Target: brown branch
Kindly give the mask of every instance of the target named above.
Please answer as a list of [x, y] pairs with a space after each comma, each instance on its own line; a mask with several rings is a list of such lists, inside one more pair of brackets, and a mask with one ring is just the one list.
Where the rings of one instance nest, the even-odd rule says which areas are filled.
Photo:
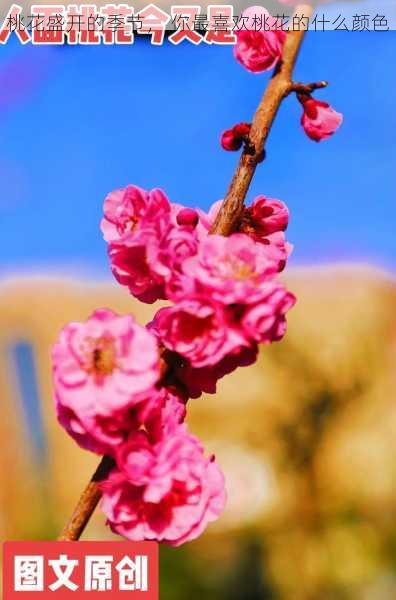
[[114, 460], [108, 456], [104, 456], [101, 461], [90, 481], [82, 493], [70, 519], [57, 539], [60, 541], [75, 541], [79, 539], [89, 521], [101, 497], [101, 492], [97, 483], [106, 479], [111, 470], [114, 466]]
[[[244, 151], [241, 155], [240, 160], [224, 201], [215, 221], [212, 232], [227, 235], [232, 233], [241, 215], [246, 195], [257, 166], [263, 159], [265, 145], [272, 125], [282, 101], [293, 90], [292, 73], [305, 32], [305, 30], [299, 31], [289, 31], [286, 36], [281, 62], [267, 87], [253, 119], [249, 139], [255, 150], [253, 154]], [[312, 13], [312, 6], [303, 3], [296, 8], [295, 17], [301, 16], [310, 17]]]
[[[304, 84], [295, 84], [292, 80], [292, 74], [297, 55], [306, 30], [292, 31], [287, 33], [283, 51], [281, 64], [276, 70], [264, 94], [253, 119], [249, 140], [249, 149], [242, 152], [237, 169], [216, 220], [211, 229], [212, 234], [228, 235], [232, 233], [236, 226], [243, 210], [244, 202], [248, 189], [258, 163], [263, 160], [265, 143], [281, 102], [290, 92], [295, 90], [295, 85], [304, 86]], [[98, 483], [106, 478], [114, 466], [114, 461], [109, 456], [104, 456], [90, 482], [83, 492], [73, 513], [58, 539], [63, 540], [75, 541], [79, 539], [100, 499], [101, 493]], [[296, 8], [295, 16], [302, 16], [309, 17], [312, 13], [312, 6], [303, 4]], [[161, 370], [164, 377], [168, 370], [165, 354], [161, 358]], [[317, 87], [325, 87], [319, 83]], [[318, 84], [306, 84], [309, 86]], [[304, 93], [301, 86], [300, 91]]]

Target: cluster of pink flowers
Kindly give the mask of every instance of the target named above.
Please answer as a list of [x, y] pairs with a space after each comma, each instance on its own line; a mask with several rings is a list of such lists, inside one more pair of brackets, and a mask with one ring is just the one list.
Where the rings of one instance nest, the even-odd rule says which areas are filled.
[[[258, 343], [267, 343], [281, 337], [284, 330], [285, 314], [294, 300], [275, 277], [284, 267], [291, 248], [285, 239], [284, 230], [287, 226], [288, 212], [283, 203], [259, 196], [245, 213], [240, 225], [240, 231], [227, 238], [208, 234], [219, 208], [219, 202], [207, 214], [173, 205], [159, 189], [147, 193], [131, 185], [125, 189], [114, 192], [106, 199], [102, 229], [109, 244], [109, 254], [114, 275], [123, 284], [140, 300], [151, 302], [159, 298], [166, 298], [172, 302], [172, 306], [160, 309], [148, 327], [164, 347], [176, 355], [174, 370], [178, 379], [186, 388], [190, 396], [196, 397], [204, 391], [215, 392], [217, 379], [240, 364], [248, 364], [255, 359]], [[157, 208], [157, 220], [152, 219], [152, 206], [157, 198], [161, 198], [161, 209]], [[142, 260], [135, 260], [137, 248]], [[197, 390], [197, 379], [201, 384]], [[114, 233], [109, 237], [109, 229]]]
[[95, 452], [112, 456], [116, 465], [102, 485], [102, 508], [113, 531], [133, 540], [156, 540], [176, 546], [199, 535], [205, 527], [219, 515], [225, 504], [224, 478], [213, 457], [206, 458], [202, 447], [184, 425], [186, 396], [183, 390], [160, 385], [160, 354], [158, 340], [147, 328], [139, 325], [129, 316], [120, 317], [108, 309], [96, 310], [85, 323], [71, 323], [65, 327], [53, 349], [53, 373], [57, 413], [59, 421], [80, 446]]
[[[234, 47], [234, 54], [237, 61], [249, 71], [255, 73], [260, 73], [273, 69], [281, 62], [284, 42], [286, 34], [279, 26], [276, 19], [271, 16], [265, 8], [258, 6], [253, 6], [243, 11], [244, 28], [236, 32], [237, 41]], [[309, 138], [318, 142], [326, 139], [336, 132], [342, 123], [343, 118], [341, 114], [335, 111], [328, 103], [316, 100], [308, 94], [298, 94], [298, 98], [304, 108], [301, 120], [302, 127]], [[249, 131], [238, 132], [239, 124], [221, 134], [221, 146], [227, 150], [239, 150], [248, 135]], [[279, 0], [284, 3], [297, 4], [296, 0]]]
[[[132, 540], [151, 539], [174, 545], [193, 539], [220, 514], [225, 502], [224, 478], [213, 457], [206, 458], [201, 443], [187, 431], [185, 421], [187, 400], [207, 392], [214, 393], [218, 379], [240, 366], [251, 364], [256, 358], [259, 344], [279, 340], [285, 333], [287, 312], [294, 304], [294, 296], [279, 282], [277, 275], [284, 267], [291, 250], [284, 233], [288, 223], [288, 210], [282, 202], [259, 195], [244, 213], [237, 231], [228, 238], [209, 233], [220, 206], [219, 201], [206, 213], [171, 203], [161, 190], [146, 191], [131, 185], [109, 194], [105, 201], [101, 228], [107, 243], [112, 270], [117, 280], [139, 299], [151, 303], [158, 299], [167, 299], [172, 304], [158, 310], [153, 319], [146, 327], [137, 324], [131, 316], [119, 316], [107, 309], [96, 310], [85, 323], [70, 323], [62, 331], [53, 349], [53, 373], [57, 414], [60, 423], [82, 448], [113, 457], [116, 465], [102, 486], [102, 506], [112, 530]], [[166, 359], [166, 375], [162, 372]]]
[[[117, 281], [142, 302], [168, 301], [146, 326], [138, 325], [131, 316], [120, 316], [108, 309], [96, 310], [85, 323], [73, 322], [64, 327], [53, 349], [53, 374], [56, 408], [59, 422], [80, 446], [96, 453], [112, 457], [114, 466], [106, 480], [101, 483], [102, 508], [113, 531], [131, 540], [155, 540], [176, 546], [195, 538], [222, 512], [225, 502], [224, 478], [213, 456], [206, 457], [201, 443], [189, 433], [185, 422], [187, 401], [204, 393], [215, 393], [218, 380], [238, 367], [252, 364], [257, 358], [259, 344], [267, 344], [281, 339], [285, 333], [287, 312], [295, 304], [295, 298], [278, 279], [293, 248], [284, 238], [290, 214], [281, 201], [260, 195], [243, 212], [234, 232], [228, 238], [210, 233], [222, 202], [216, 202], [207, 213], [172, 203], [160, 189], [144, 190], [132, 184], [109, 193], [105, 201], [101, 229], [106, 242], [112, 271]], [[284, 35], [280, 30], [240, 31], [235, 51], [236, 59], [254, 73], [275, 67], [281, 58]], [[307, 97], [299, 100], [304, 104], [303, 126], [313, 139], [327, 138], [338, 125], [336, 113], [330, 107]], [[222, 135], [222, 145], [226, 150], [248, 149], [250, 124], [240, 123]], [[258, 7], [253, 7], [247, 15], [250, 19]]]

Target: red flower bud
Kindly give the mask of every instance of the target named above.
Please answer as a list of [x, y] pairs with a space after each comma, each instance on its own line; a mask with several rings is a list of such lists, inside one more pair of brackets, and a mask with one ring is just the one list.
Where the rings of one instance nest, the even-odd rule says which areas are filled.
[[247, 138], [250, 132], [251, 126], [249, 123], [241, 123], [237, 124], [232, 128], [222, 133], [221, 140], [221, 145], [224, 150], [229, 151], [236, 151], [240, 149], [243, 143]]
[[190, 226], [195, 228], [199, 221], [199, 217], [197, 211], [193, 209], [189, 208], [184, 208], [178, 213], [176, 218], [178, 225], [183, 226]]

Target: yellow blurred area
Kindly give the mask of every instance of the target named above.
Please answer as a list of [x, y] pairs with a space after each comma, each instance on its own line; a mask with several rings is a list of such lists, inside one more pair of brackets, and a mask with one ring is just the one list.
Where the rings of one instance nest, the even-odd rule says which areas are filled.
[[[195, 598], [245, 600], [281, 598], [288, 600], [387, 600], [396, 599], [396, 316], [396, 285], [388, 275], [372, 268], [351, 265], [289, 270], [286, 281], [299, 300], [290, 314], [288, 333], [282, 342], [263, 348], [257, 364], [240, 370], [220, 381], [218, 394], [190, 401], [188, 420], [190, 428], [204, 440], [208, 453], [214, 452], [226, 475], [229, 500], [223, 516], [197, 541], [177, 550], [163, 550], [161, 564], [161, 598], [174, 600]], [[98, 458], [78, 448], [56, 422], [52, 401], [50, 349], [61, 327], [70, 320], [85, 320], [94, 308], [105, 306], [121, 313], [133, 312], [140, 323], [147, 322], [157, 307], [141, 305], [114, 283], [92, 283], [43, 277], [8, 280], [0, 284], [0, 436], [0, 539], [53, 539], [69, 515], [80, 492], [94, 469]], [[47, 449], [46, 460], [39, 460], [33, 450], [11, 348], [22, 341], [32, 346]], [[86, 531], [85, 539], [111, 538], [99, 510]]]

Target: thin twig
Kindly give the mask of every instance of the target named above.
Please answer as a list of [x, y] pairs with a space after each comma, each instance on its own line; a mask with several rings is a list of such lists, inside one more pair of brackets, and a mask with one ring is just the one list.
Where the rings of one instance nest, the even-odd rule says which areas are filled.
[[[304, 84], [295, 84], [292, 80], [292, 74], [300, 46], [306, 30], [287, 32], [281, 62], [270, 81], [254, 116], [249, 137], [250, 147], [250, 153], [243, 151], [240, 158], [239, 163], [224, 201], [211, 230], [211, 234], [229, 235], [234, 231], [242, 212], [246, 195], [257, 165], [263, 160], [265, 143], [282, 100], [299, 85], [302, 93]], [[90, 482], [83, 492], [73, 513], [58, 539], [63, 540], [75, 541], [79, 539], [87, 524], [101, 497], [101, 493], [98, 483], [106, 478], [114, 466], [114, 461], [109, 456], [104, 456]], [[303, 3], [296, 8], [295, 17], [301, 16], [310, 17], [312, 13], [312, 6]], [[162, 356], [161, 361], [161, 369], [165, 375], [168, 366]], [[311, 90], [325, 86], [319, 84]], [[309, 86], [318, 84], [305, 84]]]
[[293, 82], [290, 91], [299, 94], [310, 95], [313, 91], [327, 87], [328, 83], [327, 81], [318, 81], [320, 82], [315, 82], [307, 84], [302, 83], [298, 82]]

